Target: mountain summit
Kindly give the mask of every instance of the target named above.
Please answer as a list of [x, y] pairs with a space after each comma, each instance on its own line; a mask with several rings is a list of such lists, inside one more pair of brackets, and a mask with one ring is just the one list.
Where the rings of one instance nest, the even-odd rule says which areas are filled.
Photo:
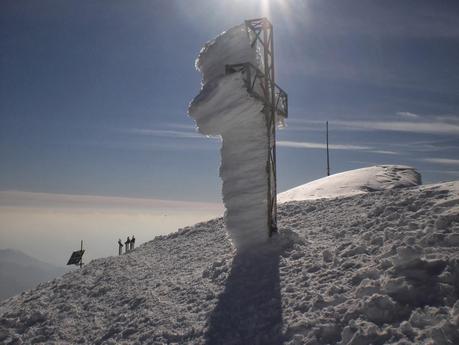
[[0, 342], [7, 344], [27, 343], [90, 344], [342, 344], [459, 344], [459, 181], [441, 184], [384, 190], [342, 197], [285, 202], [279, 205], [279, 232], [268, 245], [238, 254], [229, 240], [222, 219], [216, 219], [184, 228], [168, 236], [157, 237], [126, 255], [94, 260], [82, 268], [2, 302], [0, 306]]

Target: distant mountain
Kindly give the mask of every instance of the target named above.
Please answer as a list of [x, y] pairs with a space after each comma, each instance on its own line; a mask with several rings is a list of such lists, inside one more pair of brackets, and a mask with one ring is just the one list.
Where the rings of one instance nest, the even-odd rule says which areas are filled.
[[10, 297], [23, 291], [34, 287], [38, 284], [42, 282], [48, 281], [65, 273], [68, 269], [43, 262], [28, 255], [18, 250], [10, 249], [0, 249], [0, 300]]

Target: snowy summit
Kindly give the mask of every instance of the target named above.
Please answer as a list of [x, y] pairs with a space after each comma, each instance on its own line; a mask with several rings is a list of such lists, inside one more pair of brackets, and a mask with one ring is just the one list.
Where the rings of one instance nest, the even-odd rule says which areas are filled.
[[[156, 238], [126, 255], [95, 260], [82, 268], [2, 302], [0, 306], [0, 344], [38, 343], [63, 344], [330, 344], [349, 345], [378, 344], [459, 344], [459, 181], [407, 188], [387, 189], [339, 198], [326, 198], [286, 202], [279, 206], [279, 232], [268, 246], [249, 252], [236, 252], [230, 240], [221, 218], [184, 228], [173, 234]], [[321, 182], [324, 189], [334, 189]]]
[[380, 165], [347, 171], [322, 178], [286, 191], [278, 195], [278, 201], [281, 202], [325, 198], [344, 197], [369, 192], [390, 189], [416, 186], [421, 184], [421, 175], [412, 167], [396, 165]]

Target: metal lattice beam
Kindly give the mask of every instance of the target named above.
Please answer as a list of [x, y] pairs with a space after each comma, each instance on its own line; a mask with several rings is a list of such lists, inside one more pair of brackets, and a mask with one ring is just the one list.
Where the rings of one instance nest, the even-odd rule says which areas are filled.
[[242, 72], [248, 92], [254, 97], [262, 100], [265, 106], [263, 111], [265, 115], [268, 139], [268, 149], [269, 153], [266, 165], [266, 169], [268, 173], [268, 188], [267, 197], [268, 217], [267, 222], [270, 238], [277, 229], [277, 186], [276, 163], [276, 115], [285, 118], [288, 116], [288, 100], [286, 92], [279, 87], [275, 82], [274, 58], [273, 43], [273, 29], [272, 25], [267, 18], [257, 18], [259, 19], [246, 20], [245, 23], [252, 47], [256, 47], [260, 54], [262, 59], [261, 64], [262, 70], [254, 66], [250, 63], [244, 63], [229, 65], [226, 66], [226, 73]]

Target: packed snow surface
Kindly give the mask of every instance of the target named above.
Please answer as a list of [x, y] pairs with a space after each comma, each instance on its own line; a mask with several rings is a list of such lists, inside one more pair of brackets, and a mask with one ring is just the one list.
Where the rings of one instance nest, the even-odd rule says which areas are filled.
[[196, 65], [202, 74], [202, 90], [189, 106], [189, 115], [196, 121], [199, 132], [205, 135], [222, 136], [220, 176], [223, 182], [222, 191], [225, 208], [225, 224], [236, 246], [241, 250], [268, 241], [268, 216], [267, 212], [268, 174], [266, 167], [269, 150], [267, 130], [263, 103], [249, 94], [244, 83], [242, 72], [225, 75], [225, 65], [248, 62], [256, 66], [258, 61], [256, 46], [252, 47], [245, 25], [239, 25], [219, 35], [215, 40], [208, 42], [199, 54]]
[[0, 303], [0, 344], [40, 343], [63, 344], [336, 344], [344, 345], [419, 344], [459, 344], [459, 181], [442, 184], [395, 189], [338, 198], [286, 202], [279, 206], [279, 234], [271, 238], [272, 242], [256, 251], [235, 251], [227, 235], [222, 218], [185, 228], [168, 236], [158, 237], [126, 255], [95, 260], [84, 267]]
[[325, 177], [299, 186], [279, 194], [278, 197], [278, 202], [295, 201], [323, 198], [330, 198], [348, 196], [364, 193], [389, 189], [417, 186], [421, 184], [421, 175], [412, 167], [396, 165], [381, 165], [352, 170]]

